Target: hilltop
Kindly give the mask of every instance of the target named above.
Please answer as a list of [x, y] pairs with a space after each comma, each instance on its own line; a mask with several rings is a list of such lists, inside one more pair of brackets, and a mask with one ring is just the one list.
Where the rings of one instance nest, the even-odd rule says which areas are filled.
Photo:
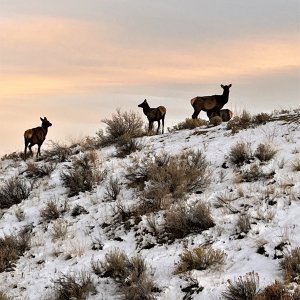
[[249, 293], [249, 299], [269, 299], [264, 297], [281, 294], [284, 299], [299, 299], [300, 227], [300, 120], [298, 111], [277, 113], [268, 118], [263, 114], [248, 122], [240, 118], [213, 127], [204, 125], [191, 129], [183, 129], [182, 124], [162, 135], [142, 136], [130, 141], [133, 151], [127, 155], [120, 153], [120, 148], [115, 144], [96, 146], [92, 138], [70, 146], [54, 143], [50, 149], [43, 151], [40, 159], [30, 158], [25, 162], [16, 154], [4, 156], [0, 163], [0, 272], [0, 296], [16, 299], [69, 299], [73, 292], [74, 299], [190, 299], [237, 299], [228, 297], [242, 292], [244, 287]]

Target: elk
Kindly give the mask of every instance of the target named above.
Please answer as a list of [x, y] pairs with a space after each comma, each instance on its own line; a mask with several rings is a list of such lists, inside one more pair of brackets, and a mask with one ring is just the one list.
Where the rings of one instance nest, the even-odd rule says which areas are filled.
[[39, 127], [34, 128], [26, 130], [24, 133], [25, 150], [24, 151], [24, 160], [26, 160], [27, 152], [27, 147], [29, 148], [31, 155], [32, 153], [32, 146], [36, 144], [38, 145], [38, 150], [36, 156], [37, 158], [40, 154], [40, 149], [46, 137], [48, 131], [48, 127], [52, 126], [52, 124], [48, 121], [46, 117], [42, 118], [39, 119], [42, 121], [42, 125]]
[[223, 122], [227, 122], [232, 118], [233, 114], [231, 110], [227, 109], [222, 109], [218, 111], [208, 111], [207, 114], [208, 118], [210, 119], [217, 116], [221, 118]]
[[150, 107], [146, 99], [143, 102], [137, 106], [143, 108], [143, 111], [146, 116], [147, 116], [149, 123], [149, 127], [148, 132], [150, 132], [151, 131], [153, 127], [153, 123], [156, 121], [158, 122], [158, 126], [156, 134], [158, 134], [160, 127], [160, 120], [162, 120], [162, 135], [164, 132], [164, 121], [166, 113], [166, 109], [164, 106], [160, 106], [156, 108], [150, 108]]
[[233, 84], [226, 85], [222, 85], [221, 83], [221, 87], [223, 88], [223, 93], [222, 95], [202, 96], [198, 96], [192, 99], [191, 100], [191, 105], [192, 105], [194, 109], [194, 114], [193, 112], [192, 118], [195, 119], [197, 118], [201, 110], [208, 112], [209, 111], [220, 111], [224, 105], [228, 102], [229, 94], [229, 90], [232, 85]]

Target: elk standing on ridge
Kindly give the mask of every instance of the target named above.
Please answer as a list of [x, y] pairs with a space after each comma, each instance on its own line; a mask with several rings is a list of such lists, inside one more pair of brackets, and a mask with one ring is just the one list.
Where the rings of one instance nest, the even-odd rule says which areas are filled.
[[210, 119], [217, 116], [221, 118], [223, 122], [227, 122], [232, 118], [233, 114], [231, 110], [227, 109], [222, 109], [218, 111], [208, 111], [207, 114], [208, 118]]
[[24, 133], [25, 150], [24, 151], [24, 160], [26, 160], [27, 150], [27, 146], [29, 149], [32, 155], [32, 151], [31, 147], [36, 144], [38, 145], [38, 150], [36, 156], [37, 158], [40, 154], [40, 149], [46, 137], [48, 131], [48, 127], [52, 126], [52, 124], [48, 121], [46, 117], [43, 118], [45, 119], [41, 118], [39, 119], [43, 122], [42, 123], [41, 127], [38, 127], [26, 130]]
[[211, 112], [216, 111], [220, 111], [224, 105], [228, 102], [229, 94], [229, 90], [232, 85], [233, 84], [228, 84], [230, 85], [220, 85], [223, 89], [223, 93], [222, 95], [202, 96], [198, 96], [192, 99], [191, 100], [191, 105], [192, 105], [194, 109], [194, 114], [193, 112], [192, 118], [195, 119], [197, 118], [201, 110], [208, 112], [209, 111]]
[[164, 121], [166, 112], [166, 108], [164, 106], [160, 106], [156, 108], [150, 108], [149, 104], [148, 104], [146, 98], [142, 103], [137, 106], [143, 108], [143, 111], [146, 116], [147, 116], [149, 123], [149, 127], [148, 132], [150, 132], [152, 130], [153, 126], [153, 122], [157, 121], [158, 122], [158, 126], [156, 134], [158, 134], [158, 132], [160, 128], [160, 120], [162, 120], [162, 135], [164, 132]]

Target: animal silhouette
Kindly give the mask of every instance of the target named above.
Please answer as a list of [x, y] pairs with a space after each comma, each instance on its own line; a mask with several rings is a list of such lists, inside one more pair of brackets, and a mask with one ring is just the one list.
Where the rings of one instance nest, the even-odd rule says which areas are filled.
[[153, 127], [153, 123], [156, 121], [158, 122], [158, 126], [156, 134], [158, 134], [160, 127], [160, 120], [162, 120], [162, 133], [164, 133], [164, 121], [166, 113], [166, 109], [164, 106], [160, 106], [156, 108], [150, 108], [150, 107], [146, 99], [143, 102], [137, 106], [143, 108], [143, 111], [144, 113], [147, 117], [149, 122], [149, 126], [148, 131], [149, 133], [151, 131]]
[[224, 105], [228, 102], [229, 94], [229, 90], [232, 85], [233, 84], [228, 84], [230, 85], [220, 85], [223, 89], [223, 94], [219, 95], [205, 96], [198, 96], [192, 99], [191, 100], [191, 104], [194, 108], [194, 112], [192, 116], [193, 119], [196, 119], [201, 111], [202, 110], [207, 112], [220, 111]]
[[26, 160], [27, 156], [27, 147], [29, 148], [31, 155], [32, 153], [32, 146], [37, 144], [38, 146], [38, 150], [36, 156], [37, 158], [40, 154], [40, 149], [46, 137], [48, 131], [48, 127], [52, 126], [52, 124], [48, 121], [46, 117], [42, 118], [39, 119], [42, 121], [42, 125], [39, 127], [34, 128], [26, 130], [24, 133], [24, 140], [25, 144], [24, 155], [24, 160]]

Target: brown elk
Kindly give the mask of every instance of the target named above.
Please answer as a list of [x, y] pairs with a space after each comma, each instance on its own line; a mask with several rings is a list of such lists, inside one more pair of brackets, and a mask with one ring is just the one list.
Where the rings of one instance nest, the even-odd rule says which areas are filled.
[[232, 118], [233, 114], [231, 110], [227, 109], [222, 109], [218, 111], [208, 111], [207, 114], [208, 118], [210, 119], [217, 116], [221, 118], [223, 122], [227, 122]]
[[192, 105], [194, 109], [194, 114], [193, 112], [192, 118], [195, 119], [197, 118], [201, 110], [208, 112], [209, 111], [220, 111], [224, 105], [228, 102], [229, 94], [229, 90], [232, 85], [233, 84], [228, 84], [230, 85], [220, 85], [223, 89], [223, 93], [222, 95], [202, 96], [198, 96], [192, 99], [191, 100], [191, 105]]
[[166, 113], [166, 109], [164, 106], [160, 106], [156, 108], [150, 108], [150, 107], [146, 99], [143, 102], [137, 106], [143, 108], [143, 111], [146, 116], [147, 116], [149, 123], [149, 127], [148, 132], [150, 132], [151, 131], [153, 127], [153, 123], [156, 121], [158, 122], [158, 126], [156, 134], [158, 134], [160, 127], [160, 120], [162, 120], [162, 133], [164, 133], [164, 121]]
[[40, 149], [46, 137], [48, 131], [48, 127], [52, 126], [52, 124], [48, 121], [46, 117], [43, 118], [45, 119], [41, 118], [39, 119], [42, 121], [42, 125], [39, 127], [34, 128], [26, 130], [24, 133], [25, 150], [24, 151], [24, 160], [26, 160], [27, 152], [27, 147], [29, 148], [31, 155], [32, 153], [32, 146], [37, 144], [38, 146], [38, 150], [36, 156], [37, 158], [40, 154]]

